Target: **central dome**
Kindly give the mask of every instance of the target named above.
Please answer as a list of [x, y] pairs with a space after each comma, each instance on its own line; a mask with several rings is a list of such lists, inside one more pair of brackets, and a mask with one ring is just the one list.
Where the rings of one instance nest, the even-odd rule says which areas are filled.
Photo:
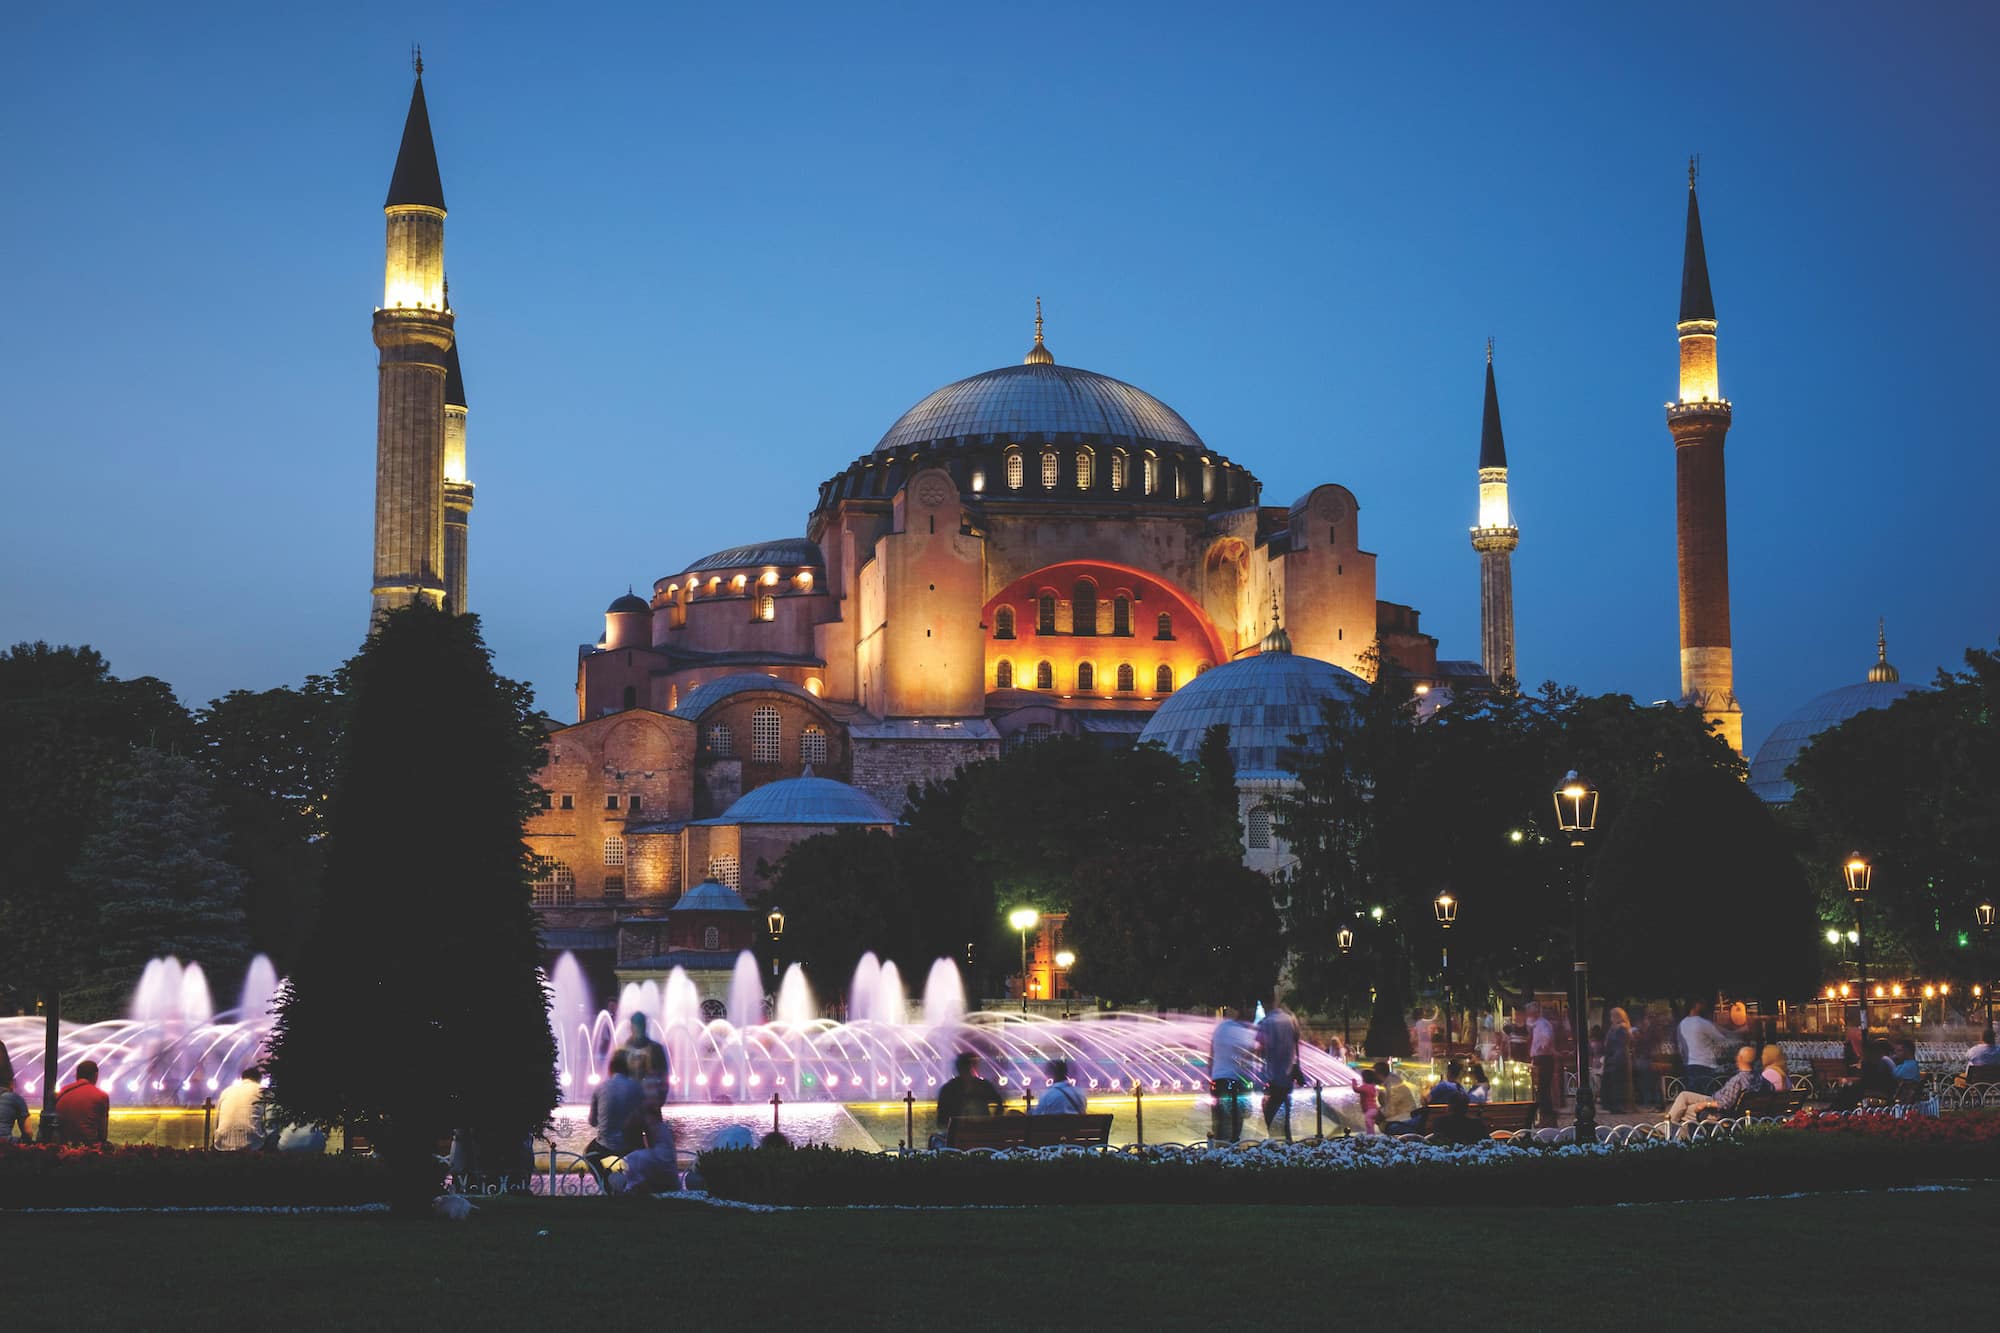
[[1075, 367], [1040, 362], [998, 368], [939, 388], [904, 413], [882, 438], [874, 452], [881, 453], [946, 438], [1072, 434], [1150, 441], [1200, 450], [1207, 448], [1199, 436], [1176, 411], [1145, 391], [1122, 381]]

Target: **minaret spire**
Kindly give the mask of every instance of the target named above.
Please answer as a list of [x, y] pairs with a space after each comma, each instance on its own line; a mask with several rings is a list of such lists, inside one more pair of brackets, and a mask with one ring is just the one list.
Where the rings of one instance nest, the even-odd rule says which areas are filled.
[[1038, 295], [1035, 299], [1036, 311], [1033, 344], [1024, 358], [1024, 364], [1053, 365], [1055, 360], [1044, 342], [1042, 303]]
[[1667, 407], [1668, 424], [1675, 443], [1682, 706], [1695, 707], [1739, 752], [1742, 748], [1742, 713], [1733, 689], [1733, 656], [1730, 621], [1724, 442], [1732, 419], [1731, 403], [1720, 394], [1716, 321], [1696, 187], [1699, 158], [1691, 158], [1680, 312], [1677, 324], [1680, 370], [1679, 398]]
[[1478, 465], [1479, 523], [1471, 530], [1471, 542], [1479, 557], [1482, 646], [1482, 664], [1489, 678], [1497, 684], [1518, 679], [1511, 577], [1511, 553], [1519, 545], [1519, 531], [1512, 519], [1508, 496], [1508, 470], [1493, 361], [1493, 341], [1487, 339], [1483, 411]]
[[1886, 654], [1886, 632], [1885, 619], [1878, 619], [1878, 661], [1870, 669], [1867, 676], [1868, 681], [1872, 683], [1890, 683], [1899, 681], [1900, 677], [1896, 668], [1888, 662]]

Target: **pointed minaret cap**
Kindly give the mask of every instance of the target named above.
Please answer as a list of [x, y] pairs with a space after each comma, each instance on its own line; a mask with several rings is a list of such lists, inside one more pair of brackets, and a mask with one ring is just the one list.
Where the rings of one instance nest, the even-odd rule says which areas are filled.
[[400, 148], [384, 208], [402, 205], [415, 205], [445, 210], [445, 204], [421, 76], [422, 69], [420, 53], [416, 59], [417, 73]]
[[1293, 646], [1288, 634], [1281, 626], [1277, 594], [1274, 589], [1272, 596], [1272, 627], [1259, 643], [1259, 652], [1289, 654], [1293, 653]]
[[1888, 662], [1886, 655], [1886, 635], [1885, 620], [1878, 620], [1878, 661], [1869, 670], [1867, 679], [1871, 683], [1889, 683], [1898, 682], [1900, 678], [1897, 669]]
[[457, 339], [455, 335], [451, 344], [446, 353], [446, 375], [444, 400], [447, 405], [463, 408], [467, 407], [465, 388], [461, 370]]
[[1041, 299], [1038, 295], [1036, 302], [1035, 332], [1032, 346], [1024, 358], [1023, 364], [1036, 365], [1054, 365], [1054, 357], [1045, 345], [1043, 333], [1043, 319]]
[[1683, 278], [1679, 322], [1714, 321], [1715, 315], [1706, 260], [1695, 181], [1698, 171], [1698, 157], [1691, 157], [1689, 163], [1689, 189]]
[[1505, 469], [1507, 465], [1493, 362], [1493, 344], [1489, 337], [1487, 344], [1487, 356], [1484, 403], [1479, 465], [1480, 469]]

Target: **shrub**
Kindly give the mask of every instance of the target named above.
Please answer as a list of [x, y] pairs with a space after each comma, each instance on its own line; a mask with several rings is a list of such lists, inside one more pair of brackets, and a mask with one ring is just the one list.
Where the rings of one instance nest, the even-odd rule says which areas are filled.
[[12, 1143], [0, 1145], [0, 1208], [139, 1206], [270, 1206], [343, 1205], [379, 1201], [388, 1198], [388, 1177], [380, 1160], [352, 1155], [313, 1156], [210, 1152], [139, 1145], [106, 1148]]

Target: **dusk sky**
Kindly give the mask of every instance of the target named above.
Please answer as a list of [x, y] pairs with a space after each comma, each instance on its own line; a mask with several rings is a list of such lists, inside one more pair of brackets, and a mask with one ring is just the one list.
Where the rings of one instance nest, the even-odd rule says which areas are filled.
[[1940, 6], [592, 5], [25, 6], [8, 17], [5, 162], [0, 638], [95, 644], [120, 675], [160, 675], [189, 703], [328, 671], [358, 646], [368, 615], [383, 212], [419, 40], [449, 213], [446, 254], [470, 404], [471, 596], [503, 673], [533, 681], [541, 707], [571, 720], [576, 646], [599, 637], [605, 603], [718, 547], [801, 533], [817, 489], [935, 386], [1021, 358], [1040, 294], [1056, 359], [1128, 380], [1163, 398], [1282, 505], [1324, 480], [1352, 489], [1384, 598], [1416, 605], [1446, 657], [1478, 657], [1478, 568], [1471, 546], [1485, 338], [1493, 336], [1521, 544], [1514, 561], [1521, 675], [1658, 699], [1678, 692], [1672, 448], [1661, 407], [1672, 395], [1688, 154], [1698, 152], [1725, 393], [1737, 407], [1727, 445], [1737, 681], [1750, 745], [1809, 695], [1864, 678], [1880, 614], [1904, 680], [1924, 680], [2000, 630], [1993, 311], [2000, 306], [2000, 118], [1991, 70], [2000, 6]]

